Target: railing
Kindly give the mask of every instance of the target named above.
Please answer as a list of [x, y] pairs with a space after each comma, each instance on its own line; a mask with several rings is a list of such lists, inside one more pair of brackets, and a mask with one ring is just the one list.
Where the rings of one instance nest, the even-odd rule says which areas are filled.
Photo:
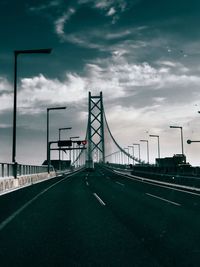
[[[44, 165], [40, 166], [34, 165], [29, 165], [17, 164], [17, 174], [18, 176], [25, 175], [41, 173], [48, 172], [48, 166]], [[14, 169], [15, 167], [13, 163], [0, 163], [0, 178], [14, 176]], [[50, 167], [50, 171], [53, 171], [54, 169], [51, 165]]]

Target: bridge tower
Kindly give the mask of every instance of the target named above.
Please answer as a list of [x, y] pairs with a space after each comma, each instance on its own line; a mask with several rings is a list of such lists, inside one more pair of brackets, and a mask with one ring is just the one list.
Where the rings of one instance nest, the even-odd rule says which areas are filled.
[[92, 96], [90, 91], [89, 93], [89, 101], [88, 108], [89, 106], [88, 119], [88, 160], [89, 162], [100, 161], [105, 162], [105, 154], [104, 135], [104, 122], [103, 101], [103, 96], [101, 91], [99, 96]]

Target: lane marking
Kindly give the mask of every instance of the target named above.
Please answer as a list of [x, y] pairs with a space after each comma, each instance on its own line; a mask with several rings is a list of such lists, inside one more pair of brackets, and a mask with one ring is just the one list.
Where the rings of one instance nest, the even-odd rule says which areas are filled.
[[120, 184], [118, 185], [124, 186], [124, 184], [117, 181], [114, 183]]
[[29, 206], [42, 195], [55, 186], [61, 182], [62, 182], [68, 178], [69, 177], [66, 177], [61, 180], [55, 183], [42, 191], [33, 198], [30, 200], [20, 208], [11, 215], [6, 219], [2, 222], [0, 224], [0, 231], [1, 231], [13, 220], [24, 210]]
[[154, 198], [156, 198], [160, 200], [164, 201], [177, 206], [181, 206], [181, 204], [168, 200], [164, 198], [162, 198], [158, 196], [147, 193], [145, 193], [145, 194]]
[[89, 184], [86, 180], [86, 185], [89, 186]]
[[[142, 183], [150, 184], [159, 187], [166, 188], [172, 190], [181, 192], [186, 193], [193, 195], [200, 196], [200, 194], [198, 193], [193, 192], [184, 190], [185, 189], [198, 191], [200, 190], [199, 188], [194, 188], [181, 185], [173, 184], [168, 183], [155, 180], [156, 181], [153, 181], [147, 178], [143, 178], [138, 176], [133, 176], [126, 174], [125, 174], [118, 172], [115, 173], [120, 176], [120, 175], [128, 179]], [[180, 189], [176, 187], [185, 188], [183, 189]], [[172, 187], [173, 186], [175, 187]]]
[[101, 205], [105, 206], [106, 205], [104, 201], [95, 193], [93, 193], [93, 194], [100, 203]]

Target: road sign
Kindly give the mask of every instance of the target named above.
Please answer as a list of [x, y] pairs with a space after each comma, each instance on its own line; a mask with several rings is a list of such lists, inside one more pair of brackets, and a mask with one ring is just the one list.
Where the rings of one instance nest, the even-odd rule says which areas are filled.
[[60, 140], [62, 141], [58, 141], [58, 146], [60, 147], [64, 146], [71, 147], [72, 145], [72, 141], [70, 140]]

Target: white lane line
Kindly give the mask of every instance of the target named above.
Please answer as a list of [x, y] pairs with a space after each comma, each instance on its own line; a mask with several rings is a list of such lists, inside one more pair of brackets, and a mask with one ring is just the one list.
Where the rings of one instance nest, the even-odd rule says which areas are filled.
[[117, 181], [114, 183], [120, 184], [118, 185], [124, 186], [124, 184]]
[[55, 186], [59, 183], [67, 179], [68, 177], [65, 178], [55, 183], [44, 190], [38, 194], [33, 198], [30, 200], [20, 208], [11, 215], [6, 219], [2, 222], [0, 224], [0, 231], [2, 230], [13, 220], [24, 210], [31, 204], [36, 200], [42, 195]]
[[86, 185], [89, 186], [89, 184], [86, 180]]
[[168, 200], [164, 198], [162, 198], [158, 196], [147, 193], [146, 194], [146, 195], [156, 198], [169, 203], [177, 206], [181, 206], [181, 204]]
[[[126, 178], [132, 180], [139, 182], [140, 182], [153, 185], [159, 187], [166, 188], [172, 190], [181, 192], [186, 193], [193, 195], [200, 196], [200, 194], [198, 193], [193, 192], [184, 190], [185, 189], [191, 190], [200, 191], [200, 189], [199, 188], [195, 188], [181, 185], [168, 183], [167, 182], [163, 182], [155, 180], [153, 181], [147, 178], [140, 177], [138, 176], [134, 176], [127, 174], [125, 174], [118, 172], [118, 175], [121, 175]], [[174, 186], [175, 187], [170, 187], [170, 186]], [[179, 189], [179, 188], [183, 188], [184, 189]]]
[[101, 205], [105, 206], [106, 205], [104, 201], [95, 193], [93, 193], [93, 194], [100, 203]]
[[[198, 193], [193, 192], [184, 190], [182, 189], [178, 189], [176, 184], [171, 184], [169, 185], [171, 186], [168, 186], [164, 184], [164, 181], [163, 184], [165, 185], [163, 185], [161, 184], [162, 182], [161, 182], [157, 184], [156, 183], [158, 182], [153, 183], [155, 182], [145, 181], [143, 181], [144, 183], [153, 185], [159, 187], [166, 188], [172, 190], [181, 192], [193, 195], [200, 196], [200, 194]], [[196, 190], [194, 189], [190, 189], [189, 187], [189, 190]], [[169, 187], [172, 186], [176, 186], [173, 188], [174, 187]], [[136, 180], [138, 179], [133, 179]]]

